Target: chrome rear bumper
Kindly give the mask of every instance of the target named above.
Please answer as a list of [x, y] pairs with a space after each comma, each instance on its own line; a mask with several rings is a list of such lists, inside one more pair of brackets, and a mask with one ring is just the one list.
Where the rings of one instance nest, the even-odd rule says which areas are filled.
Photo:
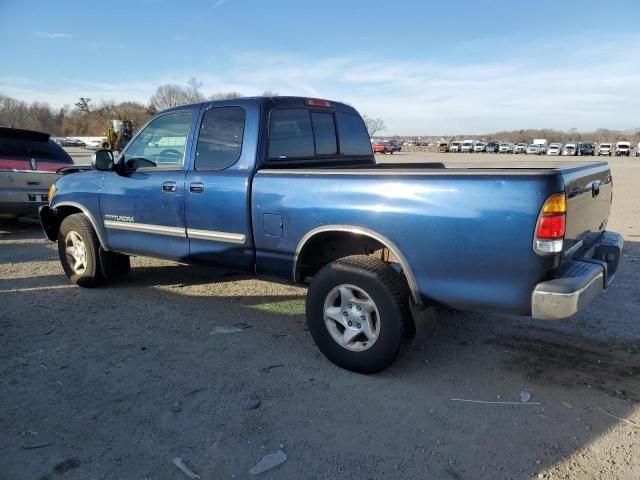
[[532, 294], [531, 302], [532, 316], [537, 319], [550, 320], [562, 319], [572, 316], [582, 309], [605, 290], [611, 283], [616, 273], [623, 244], [623, 236], [613, 232], [605, 232], [596, 245], [590, 249], [591, 256], [571, 260], [561, 267], [553, 278], [537, 284]]

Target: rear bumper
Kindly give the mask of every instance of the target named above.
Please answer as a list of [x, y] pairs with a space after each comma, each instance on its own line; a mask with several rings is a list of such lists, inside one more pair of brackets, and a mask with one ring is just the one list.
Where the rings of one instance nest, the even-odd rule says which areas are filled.
[[0, 191], [0, 214], [17, 215], [32, 215], [37, 213], [40, 206], [47, 204], [48, 200], [47, 196], [48, 192], [44, 190], [10, 189], [1, 188]]
[[616, 273], [623, 244], [623, 236], [614, 232], [605, 232], [599, 241], [590, 250], [590, 256], [571, 260], [562, 266], [553, 278], [537, 284], [532, 294], [531, 301], [532, 316], [537, 319], [548, 320], [555, 320], [567, 318], [577, 313], [608, 288]]

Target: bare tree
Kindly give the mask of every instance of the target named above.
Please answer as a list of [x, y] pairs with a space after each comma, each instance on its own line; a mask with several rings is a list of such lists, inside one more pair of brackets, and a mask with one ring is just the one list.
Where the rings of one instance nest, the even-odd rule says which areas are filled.
[[175, 84], [165, 84], [158, 87], [150, 99], [149, 103], [158, 111], [188, 103], [188, 94], [184, 88]]
[[85, 113], [89, 112], [91, 108], [90, 103], [91, 99], [90, 98], [80, 97], [79, 101], [75, 103], [75, 105], [81, 112], [85, 112]]
[[262, 94], [262, 96], [267, 97], [272, 97], [279, 96], [279, 93], [276, 91], [270, 89], [266, 89]]
[[229, 91], [231, 92], [216, 92], [208, 97], [212, 100], [222, 100], [236, 98], [241, 97], [244, 95], [242, 93], [234, 91]]
[[187, 100], [190, 103], [196, 103], [205, 100], [204, 96], [201, 92], [202, 82], [198, 81], [195, 77], [191, 77], [187, 83], [187, 87], [185, 91]]
[[370, 137], [373, 137], [377, 133], [386, 130], [386, 126], [384, 122], [381, 118], [373, 118], [363, 114], [363, 119]]

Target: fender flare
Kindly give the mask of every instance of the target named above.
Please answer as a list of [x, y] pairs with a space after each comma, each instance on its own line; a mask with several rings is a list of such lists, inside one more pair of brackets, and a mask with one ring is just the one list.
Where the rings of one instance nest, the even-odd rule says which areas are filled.
[[293, 261], [292, 274], [293, 282], [297, 284], [299, 266], [298, 262], [300, 254], [308, 241], [318, 234], [330, 232], [342, 232], [365, 236], [374, 239], [386, 247], [397, 258], [403, 273], [406, 278], [414, 303], [419, 304], [423, 303], [420, 295], [415, 277], [407, 260], [397, 246], [386, 237], [368, 228], [345, 225], [322, 225], [309, 231], [302, 237], [297, 246]]
[[79, 210], [87, 217], [95, 231], [99, 241], [100, 245], [104, 251], [109, 251], [104, 237], [103, 232], [99, 227], [94, 217], [88, 209], [83, 205], [79, 203], [70, 201], [64, 201], [57, 203], [50, 208], [54, 210], [60, 207], [65, 207], [65, 206], [77, 208]]

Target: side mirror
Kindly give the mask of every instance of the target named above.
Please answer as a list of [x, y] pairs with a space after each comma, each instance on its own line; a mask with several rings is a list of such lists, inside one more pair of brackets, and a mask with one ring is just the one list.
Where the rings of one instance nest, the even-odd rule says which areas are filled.
[[102, 171], [109, 171], [113, 169], [114, 163], [114, 158], [113, 153], [109, 150], [98, 150], [93, 154], [91, 162], [92, 167], [97, 170]]

